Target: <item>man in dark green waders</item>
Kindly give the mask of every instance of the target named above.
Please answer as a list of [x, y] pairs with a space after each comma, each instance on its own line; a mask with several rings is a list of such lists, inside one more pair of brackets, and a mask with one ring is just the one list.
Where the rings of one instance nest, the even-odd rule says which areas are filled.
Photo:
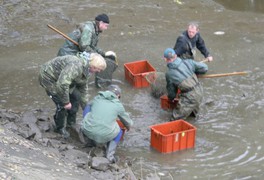
[[179, 88], [180, 89], [179, 100], [177, 107], [173, 109], [173, 113], [170, 121], [181, 119], [185, 119], [192, 114], [196, 116], [199, 110], [199, 107], [202, 100], [203, 95], [203, 91], [202, 87], [197, 78], [196, 74], [204, 74], [208, 71], [208, 66], [204, 63], [195, 61], [191, 59], [187, 59], [183, 60], [177, 57], [175, 51], [171, 48], [167, 48], [164, 52], [164, 58], [167, 64], [166, 81], [167, 85], [166, 86], [168, 94], [168, 98], [172, 101], [175, 101], [176, 96]]

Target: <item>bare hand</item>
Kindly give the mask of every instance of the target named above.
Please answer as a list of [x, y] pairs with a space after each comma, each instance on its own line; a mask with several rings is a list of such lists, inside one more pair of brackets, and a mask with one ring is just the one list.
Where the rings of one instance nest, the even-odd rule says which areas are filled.
[[175, 98], [171, 101], [174, 103], [178, 102], [180, 100], [177, 98]]
[[72, 104], [70, 103], [67, 104], [63, 107], [68, 110], [72, 108]]
[[207, 58], [208, 62], [209, 62], [213, 61], [213, 57], [212, 56], [208, 56]]

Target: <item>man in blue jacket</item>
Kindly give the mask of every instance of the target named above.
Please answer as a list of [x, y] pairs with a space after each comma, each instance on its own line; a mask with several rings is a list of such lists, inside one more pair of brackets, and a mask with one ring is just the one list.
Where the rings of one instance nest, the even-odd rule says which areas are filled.
[[164, 58], [167, 64], [168, 69], [166, 73], [166, 81], [167, 85], [166, 86], [168, 94], [168, 98], [172, 101], [175, 101], [176, 96], [179, 88], [181, 93], [179, 95], [179, 101], [175, 109], [173, 109], [173, 113], [171, 119], [172, 120], [185, 119], [193, 113], [194, 116], [196, 116], [199, 110], [199, 106], [202, 100], [203, 92], [202, 86], [200, 84], [196, 75], [197, 74], [204, 74], [208, 71], [208, 67], [205, 63], [197, 62], [191, 59], [187, 59], [183, 60], [177, 57], [175, 51], [171, 48], [167, 48], [164, 52]]
[[124, 107], [120, 101], [121, 93], [121, 89], [116, 85], [110, 85], [107, 91], [99, 91], [98, 95], [93, 99], [90, 105], [86, 106], [85, 110], [84, 117], [81, 128], [84, 135], [97, 144], [107, 144], [106, 153], [106, 158], [112, 163], [116, 162], [116, 158], [114, 156], [116, 148], [120, 140], [123, 133], [116, 120], [119, 118], [128, 131], [133, 124], [133, 122], [130, 118], [129, 114], [125, 111]]

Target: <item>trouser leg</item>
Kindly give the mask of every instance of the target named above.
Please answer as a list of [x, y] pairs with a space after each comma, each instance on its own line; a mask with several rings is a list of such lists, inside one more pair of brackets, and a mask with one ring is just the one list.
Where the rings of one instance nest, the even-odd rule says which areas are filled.
[[121, 128], [120, 131], [116, 137], [111, 141], [107, 143], [106, 154], [106, 158], [112, 163], [116, 163], [117, 161], [116, 157], [114, 156], [116, 151], [117, 146], [122, 136], [123, 131]]
[[67, 115], [67, 111], [63, 106], [60, 100], [57, 96], [52, 94], [47, 91], [48, 96], [52, 99], [56, 106], [56, 111], [54, 116], [54, 121], [56, 126], [55, 131], [56, 132], [60, 134], [65, 138], [67, 138], [71, 135], [65, 130], [65, 120]]
[[54, 119], [56, 127], [57, 130], [61, 129], [65, 127], [65, 119], [67, 115], [67, 113], [66, 109], [62, 108], [57, 104], [56, 111], [54, 117]]
[[117, 161], [114, 155], [117, 147], [117, 143], [113, 140], [107, 143], [106, 153], [106, 157], [111, 163], [115, 163]]
[[51, 93], [47, 91], [48, 96], [50, 97], [56, 106], [56, 109], [54, 117], [53, 115], [56, 127], [56, 131], [57, 130], [64, 128], [65, 121], [67, 114], [67, 110], [65, 109], [64, 108], [60, 100], [56, 95], [52, 94]]
[[80, 100], [80, 96], [79, 91], [75, 89], [69, 96], [70, 97], [70, 101], [72, 105], [72, 108], [69, 110], [67, 110], [68, 115], [67, 116], [67, 124], [68, 126], [72, 126], [72, 125], [76, 124], [76, 119], [77, 113], [79, 109]]
[[174, 118], [174, 120], [181, 119], [185, 119], [191, 115], [192, 112], [195, 116], [196, 116], [199, 110], [199, 106], [201, 102], [202, 99], [201, 92], [200, 88], [197, 88], [191, 92], [186, 94], [182, 94], [176, 108], [173, 110], [173, 114], [172, 119]]
[[190, 115], [194, 109], [196, 105], [196, 103], [195, 103], [188, 98], [183, 96], [181, 96], [176, 108], [173, 109], [172, 118], [171, 116], [171, 121], [174, 120], [185, 119], [190, 116]]

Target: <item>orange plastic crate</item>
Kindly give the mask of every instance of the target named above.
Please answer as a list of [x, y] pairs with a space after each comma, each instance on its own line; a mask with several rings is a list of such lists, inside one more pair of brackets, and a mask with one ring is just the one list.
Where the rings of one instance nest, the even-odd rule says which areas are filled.
[[154, 72], [156, 71], [154, 67], [146, 60], [138, 60], [140, 61], [136, 61], [124, 64], [125, 78], [130, 84], [137, 88], [147, 87], [150, 85], [148, 81], [146, 80], [144, 76], [148, 73], [150, 72]]
[[172, 109], [173, 109], [177, 106], [178, 102], [178, 101], [173, 102], [169, 100], [167, 95], [162, 95], [160, 98], [160, 102], [161, 108], [165, 110]]
[[126, 128], [121, 121], [122, 120], [117, 119], [119, 120], [116, 120], [119, 126], [123, 131], [121, 138], [122, 141], [126, 130]]
[[178, 121], [174, 121], [160, 124], [151, 126], [151, 146], [155, 149], [162, 153], [168, 153], [190, 148], [194, 148], [195, 144], [196, 131], [196, 127], [195, 127], [189, 123], [183, 120], [176, 120]]

